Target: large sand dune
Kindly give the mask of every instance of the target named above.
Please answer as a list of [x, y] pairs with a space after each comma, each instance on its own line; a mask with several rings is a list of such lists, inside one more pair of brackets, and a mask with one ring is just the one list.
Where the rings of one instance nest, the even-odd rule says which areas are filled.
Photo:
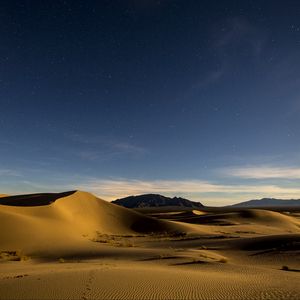
[[300, 299], [300, 288], [298, 282], [300, 278], [300, 226], [298, 214], [287, 214], [263, 210], [239, 210], [214, 213], [196, 210], [186, 211], [152, 211], [150, 216], [106, 202], [86, 192], [72, 191], [73, 192], [9, 196], [0, 200], [0, 299], [176, 299]]
[[0, 227], [7, 230], [0, 230], [0, 247], [10, 249], [20, 249], [25, 252], [42, 250], [50, 245], [60, 247], [73, 247], [74, 242], [95, 238], [99, 234], [116, 234], [120, 235], [131, 234], [173, 232], [179, 232], [185, 229], [184, 225], [176, 224], [169, 221], [158, 220], [118, 206], [98, 198], [86, 192], [77, 191], [57, 194], [37, 194], [33, 196], [29, 195], [6, 197], [5, 204], [12, 202], [11, 205], [0, 205]]

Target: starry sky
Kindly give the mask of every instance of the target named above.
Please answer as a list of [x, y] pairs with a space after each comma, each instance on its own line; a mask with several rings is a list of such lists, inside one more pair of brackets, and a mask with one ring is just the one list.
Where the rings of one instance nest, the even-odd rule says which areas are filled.
[[91, 192], [107, 200], [129, 195], [153, 192], [171, 196], [181, 196], [210, 205], [224, 205], [261, 197], [300, 198], [300, 5], [298, 0], [272, 1], [121, 0], [109, 1], [0, 1], [0, 193], [15, 194], [37, 192], [52, 192], [79, 189]]

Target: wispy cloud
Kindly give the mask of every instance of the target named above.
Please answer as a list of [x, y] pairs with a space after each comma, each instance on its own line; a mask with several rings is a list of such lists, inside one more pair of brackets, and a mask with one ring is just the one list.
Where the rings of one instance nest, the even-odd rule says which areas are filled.
[[[300, 188], [296, 184], [293, 186], [287, 186], [279, 184], [252, 184], [248, 182], [244, 184], [231, 184], [217, 183], [212, 181], [198, 180], [141, 180], [116, 178], [108, 179], [69, 175], [63, 176], [56, 174], [52, 182], [41, 180], [38, 181], [30, 179], [21, 178], [20, 180], [11, 182], [9, 179], [0, 181], [0, 188], [2, 192], [11, 193], [21, 193], [50, 192], [72, 190], [81, 190], [90, 192], [105, 200], [112, 200], [131, 195], [135, 195], [147, 193], [156, 193], [168, 196], [181, 196], [192, 200], [199, 201], [206, 205], [226, 205], [236, 203], [241, 201], [266, 197], [275, 197], [284, 199], [289, 198], [300, 198]], [[16, 174], [2, 171], [0, 174]]]
[[99, 160], [105, 160], [110, 159], [117, 156], [124, 155], [142, 155], [147, 153], [146, 149], [135, 144], [129, 141], [123, 139], [119, 139], [107, 136], [103, 136], [99, 135], [89, 136], [77, 134], [66, 134], [67, 138], [80, 146], [75, 149], [77, 150], [72, 149], [71, 153], [83, 159], [92, 161]]
[[256, 59], [262, 54], [266, 43], [266, 36], [262, 31], [244, 17], [236, 17], [232, 18], [227, 18], [214, 26], [211, 33], [212, 35], [211, 42], [208, 43], [214, 56], [213, 61], [218, 62], [217, 65], [213, 65], [208, 72], [201, 71], [201, 75], [195, 81], [187, 93], [187, 97], [196, 91], [201, 90], [204, 88], [208, 88], [222, 81], [229, 74], [233, 72], [233, 67], [236, 62], [236, 53], [239, 52], [241, 53], [241, 49], [247, 48], [249, 57]]
[[283, 179], [300, 179], [300, 168], [292, 167], [285, 167], [263, 166], [250, 166], [248, 167], [232, 167], [221, 170], [221, 173], [224, 175], [242, 178], [247, 179], [276, 179], [274, 178]]
[[6, 145], [11, 146], [15, 145], [15, 143], [11, 141], [7, 140], [0, 140], [0, 144], [2, 145]]
[[10, 176], [15, 177], [21, 177], [22, 175], [19, 171], [11, 169], [0, 169], [0, 176], [3, 177], [1, 176], [5, 177], [9, 176], [10, 178]]
[[214, 42], [214, 46], [221, 51], [227, 50], [231, 49], [236, 48], [242, 45], [247, 45], [253, 56], [259, 56], [264, 46], [265, 42], [265, 37], [260, 29], [251, 23], [244, 17], [233, 17], [235, 18], [230, 18], [224, 21], [220, 32], [220, 25], [218, 25], [216, 29]]
[[205, 73], [205, 77], [200, 79], [196, 82], [192, 88], [195, 89], [200, 89], [205, 88], [218, 82], [221, 80], [225, 72], [225, 68], [223, 66], [222, 68], [216, 69], [211, 71], [206, 74]]
[[[234, 199], [249, 199], [255, 197], [281, 197], [283, 198], [300, 197], [300, 188], [296, 187], [286, 187], [275, 185], [230, 185], [220, 184], [199, 180], [137, 180], [115, 179], [109, 180], [95, 179], [91, 179], [78, 185], [77, 188], [91, 192], [105, 199], [110, 200], [130, 195], [134, 195], [146, 193], [159, 193], [172, 196], [180, 195], [201, 201], [205, 198], [207, 205], [212, 205], [216, 203], [216, 199], [221, 200], [227, 199], [227, 203], [232, 203]], [[209, 199], [214, 199], [213, 203], [209, 203]]]

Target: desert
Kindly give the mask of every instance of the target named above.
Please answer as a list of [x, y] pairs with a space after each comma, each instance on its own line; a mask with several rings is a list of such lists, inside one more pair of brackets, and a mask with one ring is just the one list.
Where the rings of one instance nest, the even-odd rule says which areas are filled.
[[0, 300], [17, 300], [158, 299], [167, 300], [300, 299], [300, 0], [273, 1], [147, 0], [123, 0], [79, 1], [63, 0], [37, 1], [1, 0], [0, 6]]
[[136, 211], [100, 199], [87, 192], [73, 191], [63, 193], [35, 194], [2, 197], [0, 203], [0, 220], [1, 224], [0, 241], [0, 299], [300, 299], [299, 281], [300, 277], [300, 227], [299, 212], [281, 212], [264, 209], [228, 209], [222, 212], [220, 207], [217, 212], [205, 207], [201, 209], [172, 207], [168, 209], [158, 207]]

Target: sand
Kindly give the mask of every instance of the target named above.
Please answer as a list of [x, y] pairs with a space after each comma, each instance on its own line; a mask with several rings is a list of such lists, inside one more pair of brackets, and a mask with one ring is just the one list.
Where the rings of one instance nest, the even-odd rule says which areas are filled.
[[238, 210], [214, 213], [197, 210], [191, 211], [159, 211], [143, 214], [109, 203], [85, 192], [74, 191], [67, 194], [48, 194], [26, 195], [10, 198], [12, 205], [7, 205], [8, 197], [5, 205], [0, 205], [0, 299], [300, 299], [300, 228], [299, 213], [283, 213], [257, 209]]

